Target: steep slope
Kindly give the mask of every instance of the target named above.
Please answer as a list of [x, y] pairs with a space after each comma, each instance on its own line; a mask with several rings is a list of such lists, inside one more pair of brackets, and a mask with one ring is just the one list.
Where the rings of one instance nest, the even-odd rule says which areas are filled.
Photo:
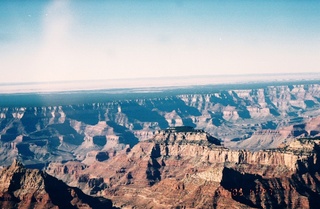
[[53, 177], [41, 171], [34, 169], [25, 169], [20, 162], [14, 161], [10, 167], [3, 168], [0, 173], [0, 207], [4, 209], [19, 208], [23, 209], [24, 208], [66, 208], [113, 208], [111, 201], [103, 198], [94, 198], [84, 194], [80, 189], [70, 187]]
[[[183, 131], [175, 129], [168, 129], [157, 133], [153, 138], [139, 143], [130, 150], [126, 150], [105, 162], [96, 162], [87, 167], [66, 165], [67, 169], [73, 167], [72, 173], [61, 169], [64, 165], [50, 164], [48, 171], [51, 175], [64, 176], [66, 181], [73, 184], [77, 184], [87, 192], [102, 195], [111, 199], [118, 206], [126, 208], [222, 208], [230, 207], [239, 208], [316, 208], [320, 203], [319, 146], [320, 140], [300, 139], [294, 141], [287, 146], [277, 149], [253, 152], [242, 150], [230, 150], [221, 146], [219, 141], [202, 131]], [[77, 171], [78, 181], [73, 174]]]

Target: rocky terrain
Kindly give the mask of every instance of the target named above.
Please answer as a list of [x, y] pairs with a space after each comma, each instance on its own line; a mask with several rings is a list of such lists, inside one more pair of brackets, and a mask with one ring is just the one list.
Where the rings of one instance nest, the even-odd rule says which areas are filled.
[[158, 131], [152, 139], [140, 142], [131, 149], [127, 148], [108, 160], [103, 162], [96, 161], [89, 165], [85, 165], [80, 162], [52, 163], [48, 167], [47, 172], [63, 180], [69, 184], [77, 186], [88, 194], [99, 195], [109, 198], [118, 206], [122, 208], [251, 208], [317, 208], [320, 203], [320, 169], [319, 152], [320, 140], [315, 138], [311, 139], [297, 139], [287, 144], [282, 144], [279, 148], [260, 151], [231, 150], [222, 146], [219, 140], [200, 130], [193, 130], [189, 127], [181, 127]]
[[27, 169], [19, 162], [15, 160], [10, 167], [3, 168], [0, 172], [0, 208], [5, 209], [17, 208], [22, 209], [39, 208], [37, 209], [56, 208], [66, 209], [77, 208], [85, 209], [88, 208], [110, 208], [110, 209], [114, 208], [110, 200], [102, 198], [95, 198], [84, 194], [80, 189], [67, 186], [66, 184], [42, 171], [35, 169]]
[[282, 144], [290, 142], [297, 138], [320, 138], [320, 117], [318, 116], [313, 118], [308, 119], [303, 123], [298, 123], [293, 125], [285, 126], [279, 128], [275, 130], [266, 129], [254, 132], [250, 137], [244, 140], [238, 141], [228, 142], [228, 146], [233, 148], [238, 147], [249, 150], [259, 150], [278, 147]]
[[[49, 162], [82, 161], [86, 166], [97, 160], [103, 162], [121, 151], [132, 147], [140, 141], [151, 139], [156, 131], [174, 126], [189, 126], [204, 130], [213, 136], [222, 140], [228, 148], [244, 148], [254, 150], [276, 147], [283, 142], [293, 140], [299, 133], [289, 134], [295, 129], [294, 125], [304, 123], [315, 117], [320, 115], [320, 84], [296, 84], [294, 85], [263, 86], [255, 85], [241, 87], [234, 87], [199, 90], [195, 93], [166, 92], [166, 94], [155, 93], [131, 95], [126, 98], [119, 96], [107, 101], [91, 99], [90, 94], [85, 94], [83, 100], [79, 99], [75, 102], [72, 98], [83, 96], [79, 94], [59, 94], [57, 98], [65, 98], [63, 99], [53, 100], [50, 95], [37, 95], [34, 103], [30, 95], [18, 95], [23, 99], [24, 107], [14, 101], [9, 104], [9, 97], [5, 96], [1, 102], [0, 113], [0, 159], [1, 165], [10, 165], [14, 159], [19, 158], [26, 166], [41, 168], [46, 167]], [[313, 132], [307, 132], [311, 137], [320, 129], [315, 128]], [[291, 130], [282, 130], [282, 128], [291, 126]], [[99, 94], [99, 98], [104, 96]]]

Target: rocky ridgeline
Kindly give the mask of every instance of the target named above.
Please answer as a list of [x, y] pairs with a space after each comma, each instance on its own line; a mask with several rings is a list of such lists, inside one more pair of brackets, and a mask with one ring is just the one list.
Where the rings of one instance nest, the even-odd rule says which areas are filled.
[[43, 172], [36, 169], [27, 169], [19, 162], [15, 160], [11, 166], [4, 168], [0, 171], [0, 207], [4, 209], [19, 208], [37, 208], [41, 209], [52, 208], [80, 208], [84, 209], [88, 208], [114, 208], [111, 201], [103, 198], [96, 198], [86, 195], [79, 189], [70, 187], [61, 181]]
[[[0, 107], [0, 161], [2, 165], [9, 165], [17, 156], [21, 156], [24, 164], [42, 167], [48, 162], [67, 160], [80, 160], [87, 164], [92, 162], [93, 156], [103, 152], [110, 157], [127, 146], [132, 147], [140, 141], [151, 139], [156, 131], [175, 126], [189, 126], [204, 130], [213, 136], [222, 140], [225, 146], [250, 149], [263, 149], [276, 147], [288, 138], [294, 138], [299, 132], [293, 135], [280, 133], [273, 137], [263, 138], [261, 143], [261, 137], [266, 129], [272, 130], [309, 120], [310, 116], [314, 117], [319, 115], [320, 87], [318, 83], [309, 85], [271, 86], [260, 89], [239, 89], [202, 94], [185, 94], [173, 96], [164, 96], [157, 98], [152, 97], [143, 99], [119, 100], [111, 102], [38, 107]], [[243, 139], [249, 139], [252, 137], [251, 142]]]
[[152, 139], [140, 142], [131, 149], [127, 149], [107, 161], [101, 162], [97, 161], [88, 166], [79, 166], [80, 162], [69, 162], [65, 164], [53, 163], [49, 165], [47, 172], [65, 181], [69, 184], [79, 187], [89, 194], [101, 195], [112, 200], [117, 206], [125, 208], [224, 208], [228, 207], [249, 208], [316, 208], [320, 203], [319, 146], [319, 139], [300, 139], [280, 148], [254, 152], [242, 150], [231, 150], [219, 145], [219, 141], [211, 140], [206, 132], [194, 130], [177, 129], [159, 131]]

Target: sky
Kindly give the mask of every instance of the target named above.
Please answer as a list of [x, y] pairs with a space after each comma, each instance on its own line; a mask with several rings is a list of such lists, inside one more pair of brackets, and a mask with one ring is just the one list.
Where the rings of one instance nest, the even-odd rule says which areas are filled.
[[40, 82], [119, 79], [175, 77], [179, 76], [261, 74], [312, 72], [320, 72], [320, 1], [296, 0], [235, 1], [139, 0], [132, 1], [120, 0], [27, 0], [0, 0], [0, 83]]

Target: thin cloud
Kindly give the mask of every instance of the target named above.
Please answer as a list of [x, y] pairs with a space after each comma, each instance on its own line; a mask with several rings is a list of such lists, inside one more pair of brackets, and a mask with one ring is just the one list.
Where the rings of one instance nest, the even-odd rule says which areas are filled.
[[38, 72], [37, 79], [38, 81], [47, 80], [53, 80], [62, 79], [63, 81], [64, 72], [67, 72], [71, 62], [70, 58], [75, 52], [70, 43], [71, 37], [72, 24], [73, 20], [72, 13], [69, 7], [69, 1], [63, 1], [57, 0], [50, 3], [43, 13], [43, 21], [42, 38], [39, 44], [38, 51], [35, 57], [36, 61], [35, 64], [35, 68]]

